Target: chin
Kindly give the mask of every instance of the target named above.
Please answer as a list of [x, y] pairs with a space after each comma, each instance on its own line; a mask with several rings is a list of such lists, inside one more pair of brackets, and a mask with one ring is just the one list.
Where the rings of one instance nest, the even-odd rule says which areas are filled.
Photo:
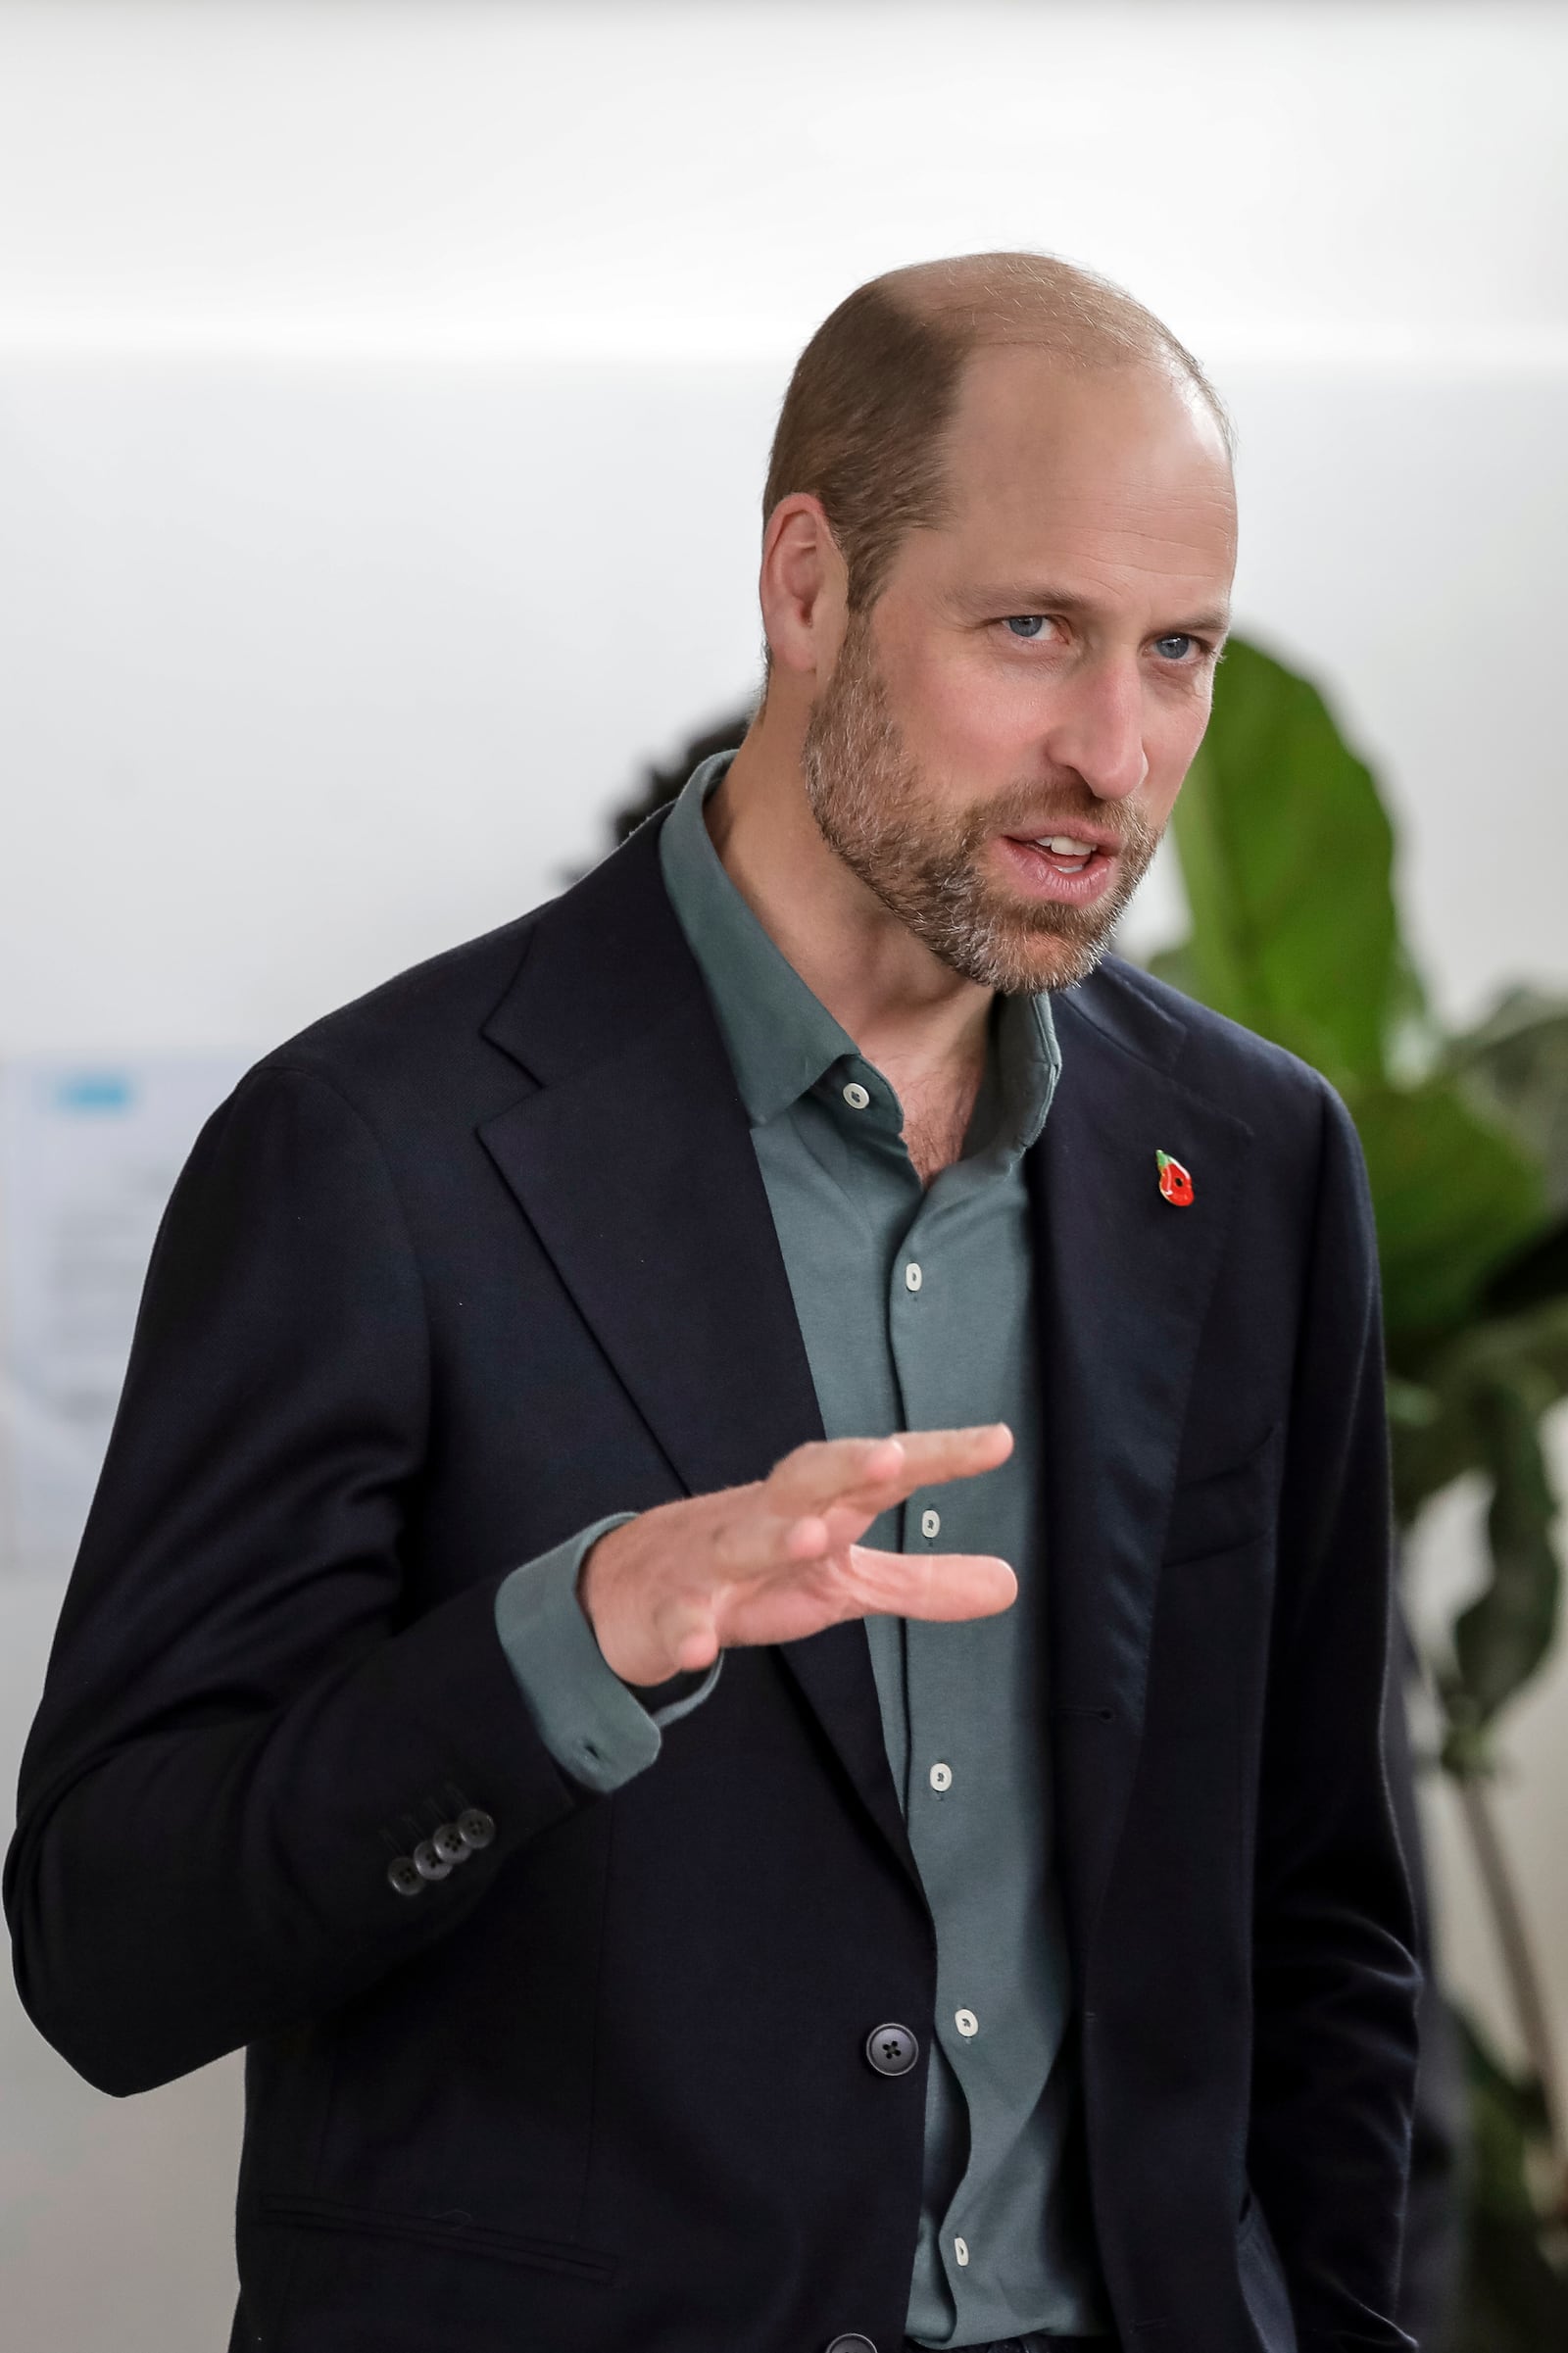
[[956, 941], [929, 942], [937, 954], [964, 978], [1004, 996], [1035, 995], [1074, 988], [1090, 976], [1113, 943], [1109, 927], [1083, 939], [1045, 934], [1032, 926], [1013, 929], [1000, 926]]
[[1021, 988], [1005, 992], [1009, 994], [1056, 992], [1076, 987], [1092, 975], [1110, 946], [1107, 938], [1090, 945], [1076, 946], [1060, 944], [1054, 953], [1036, 959], [1034, 971]]

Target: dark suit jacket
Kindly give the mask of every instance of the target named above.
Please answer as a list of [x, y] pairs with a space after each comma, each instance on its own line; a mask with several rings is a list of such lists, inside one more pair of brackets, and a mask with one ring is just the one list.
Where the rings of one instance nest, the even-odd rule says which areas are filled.
[[[651, 826], [561, 902], [377, 990], [261, 1063], [204, 1131], [160, 1234], [118, 1421], [25, 1764], [6, 1891], [24, 1998], [40, 2029], [91, 2083], [128, 2094], [249, 2044], [235, 2347], [319, 2353], [818, 2353], [842, 2330], [900, 2345], [916, 2223], [936, 1952], [887, 1763], [863, 1629], [730, 1655], [713, 1697], [669, 1732], [659, 1763], [608, 1800], [564, 1776], [534, 1733], [491, 1622], [500, 1578], [598, 1516], [756, 1478], [820, 1424], [744, 1111], [699, 977], [663, 895]], [[1373, 1235], [1354, 1139], [1338, 1102], [1304, 1067], [1114, 962], [1058, 1007], [1065, 1075], [1032, 1166], [1047, 1402], [1052, 1748], [1100, 2252], [1125, 2344], [1165, 2353], [1389, 2347], [1413, 2049], [1409, 1909], [1380, 1753], [1388, 1520]], [[494, 1816], [495, 1843], [412, 1901], [388, 1886], [388, 1861], [467, 1806]], [[870, 2028], [912, 2026], [922, 2063], [889, 2080], [862, 2056]], [[1158, 1197], [1157, 1148], [1193, 1171], [1191, 1208]]]

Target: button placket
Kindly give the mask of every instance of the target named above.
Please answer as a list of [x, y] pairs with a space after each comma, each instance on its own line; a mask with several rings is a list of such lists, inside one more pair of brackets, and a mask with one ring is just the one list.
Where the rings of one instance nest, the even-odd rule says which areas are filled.
[[[900, 1639], [903, 1765], [910, 1839], [939, 1920], [948, 1901], [936, 2019], [938, 2083], [955, 2118], [985, 2107], [1007, 2065], [1017, 2007], [1015, 1980], [993, 1980], [994, 1951], [971, 1901], [985, 1885], [999, 1744], [988, 1721], [969, 1725], [963, 1710], [970, 1690], [1011, 1693], [986, 1623], [955, 1629], [910, 1621]], [[1016, 1335], [1028, 1319], [1011, 1293], [999, 1301], [977, 1235], [991, 1248], [991, 1227], [973, 1205], [980, 1179], [960, 1170], [922, 1197], [906, 1188], [912, 1214], [901, 1233], [890, 1184], [880, 1266], [867, 1306], [879, 1311], [908, 1429], [945, 1428], [956, 1422], [1007, 1418], [1020, 1434], [1020, 1456], [1027, 1458], [1034, 1393], [1029, 1381], [1012, 1377], [1021, 1356]], [[909, 1498], [902, 1516], [902, 1548], [916, 1554], [939, 1550], [1012, 1552], [1027, 1475], [1016, 1466], [993, 1482], [935, 1489]], [[966, 2232], [987, 2228], [979, 2200], [955, 2195], [926, 2243], [957, 2307], [956, 2340], [988, 2336], [973, 2296], [989, 2301], [991, 2279], [969, 2286], [968, 2271], [980, 2271], [980, 2248]], [[972, 1397], [969, 1364], [977, 1322], [985, 1331], [986, 1350]], [[968, 1994], [988, 2004], [984, 2021], [958, 1994], [966, 1980]], [[965, 1777], [960, 1790], [952, 1752], [961, 1739]], [[996, 1227], [1011, 1231], [1011, 1197]], [[999, 1519], [1014, 1538], [1005, 1544], [996, 1531]], [[978, 2046], [983, 2028], [991, 2060]], [[931, 1803], [918, 1801], [922, 1779]], [[1014, 1916], [1004, 1914], [1010, 1939]]]

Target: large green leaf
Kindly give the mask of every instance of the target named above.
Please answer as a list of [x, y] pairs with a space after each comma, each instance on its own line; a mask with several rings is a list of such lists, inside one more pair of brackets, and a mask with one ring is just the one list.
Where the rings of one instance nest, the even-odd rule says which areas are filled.
[[1486, 1400], [1499, 1385], [1526, 1389], [1540, 1413], [1568, 1394], [1568, 1300], [1560, 1298], [1538, 1303], [1524, 1313], [1466, 1324], [1443, 1348], [1428, 1354], [1417, 1380], [1392, 1373], [1388, 1387], [1396, 1509], [1400, 1524], [1407, 1527], [1426, 1502], [1462, 1474], [1492, 1468], [1493, 1451], [1485, 1424]]
[[1402, 1529], [1409, 1529], [1427, 1502], [1467, 1472], [1479, 1467], [1477, 1443], [1469, 1414], [1456, 1399], [1437, 1387], [1410, 1381], [1391, 1372], [1386, 1382], [1396, 1523]]
[[1482, 1731], [1538, 1671], [1552, 1647], [1559, 1610], [1561, 1575], [1553, 1539], [1558, 1507], [1541, 1444], [1540, 1417], [1549, 1399], [1536, 1380], [1525, 1375], [1494, 1383], [1476, 1401], [1485, 1463], [1494, 1483], [1487, 1527], [1492, 1572], [1486, 1590], [1455, 1621], [1453, 1636], [1456, 1684], [1449, 1695], [1449, 1710], [1464, 1735]]
[[1233, 640], [1216, 682], [1214, 710], [1207, 736], [1177, 806], [1173, 830], [1194, 923], [1190, 952], [1192, 992], [1248, 1026], [1302, 1054], [1341, 1084], [1388, 1076], [1387, 1051], [1394, 1032], [1407, 1032], [1420, 999], [1413, 973], [1399, 947], [1392, 887], [1393, 832], [1369, 770], [1345, 745], [1317, 689], [1254, 647]]
[[1488, 1314], [1511, 1315], [1531, 1307], [1568, 1297], [1568, 1216], [1530, 1239], [1523, 1250], [1503, 1261], [1488, 1278], [1484, 1303]]
[[1471, 1325], [1432, 1357], [1421, 1382], [1391, 1380], [1390, 1398], [1396, 1511], [1407, 1526], [1423, 1503], [1466, 1471], [1479, 1471], [1492, 1487], [1487, 1529], [1490, 1573], [1487, 1586], [1454, 1625], [1452, 1656], [1439, 1670], [1449, 1723], [1444, 1761], [1461, 1775], [1490, 1769], [1492, 1725], [1500, 1711], [1539, 1670], [1551, 1650], [1559, 1616], [1562, 1576], [1555, 1536], [1558, 1507], [1542, 1444], [1541, 1425], [1547, 1410], [1568, 1392], [1568, 1300], [1556, 1299], [1515, 1317]]
[[1534, 1152], [1542, 1162], [1552, 1206], [1568, 1212], [1568, 1002], [1531, 990], [1515, 989], [1506, 993], [1484, 1022], [1474, 1030], [1449, 1042], [1446, 1059], [1482, 1110]]
[[1529, 1051], [1537, 1098], [1544, 1099], [1550, 1054], [1539, 1036], [1527, 1051], [1516, 1010], [1464, 1044], [1463, 1069], [1431, 1070], [1438, 1050], [1416, 973], [1399, 938], [1392, 886], [1393, 831], [1369, 769], [1347, 748], [1318, 690], [1255, 647], [1234, 639], [1218, 677], [1210, 730], [1177, 806], [1174, 834], [1193, 919], [1192, 937], [1154, 961], [1161, 977], [1305, 1057], [1342, 1088], [1362, 1138], [1377, 1216], [1391, 1356], [1396, 1370], [1415, 1371], [1426, 1350], [1479, 1309], [1488, 1279], [1539, 1241], [1548, 1205], [1534, 1139], [1490, 1103]]
[[1406, 1372], [1432, 1338], [1452, 1328], [1474, 1310], [1488, 1276], [1539, 1234], [1544, 1213], [1544, 1190], [1539, 1168], [1527, 1152], [1469, 1108], [1452, 1078], [1435, 1078], [1410, 1088], [1375, 1083], [1349, 1087], [1347, 1098], [1363, 1146], [1376, 1214], [1391, 1359]]

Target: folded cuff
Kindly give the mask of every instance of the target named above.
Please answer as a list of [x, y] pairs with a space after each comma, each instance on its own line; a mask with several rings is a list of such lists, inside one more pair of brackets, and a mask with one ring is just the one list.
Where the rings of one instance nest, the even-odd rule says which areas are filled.
[[658, 1760], [662, 1728], [691, 1712], [707, 1698], [718, 1680], [723, 1654], [690, 1691], [678, 1689], [693, 1679], [675, 1678], [677, 1696], [650, 1711], [606, 1662], [577, 1595], [578, 1575], [590, 1547], [603, 1536], [637, 1515], [623, 1512], [605, 1518], [507, 1576], [498, 1589], [494, 1614], [500, 1642], [539, 1735], [559, 1766], [580, 1784], [601, 1794], [614, 1790]]

